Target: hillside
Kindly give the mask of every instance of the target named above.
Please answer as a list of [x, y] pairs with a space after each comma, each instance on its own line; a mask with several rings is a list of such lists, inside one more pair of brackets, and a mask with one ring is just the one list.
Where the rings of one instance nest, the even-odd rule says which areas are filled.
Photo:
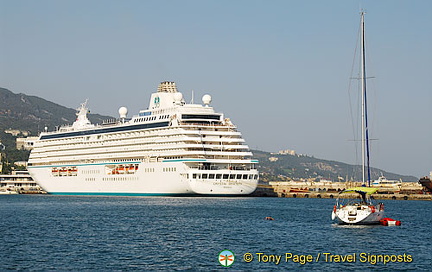
[[[37, 136], [46, 127], [50, 130], [54, 130], [56, 126], [73, 123], [76, 118], [76, 110], [65, 107], [35, 96], [30, 96], [23, 94], [16, 94], [4, 88], [0, 88], [0, 142], [1, 160], [3, 163], [3, 170], [0, 163], [0, 172], [9, 173], [14, 162], [19, 161], [27, 161], [29, 154], [28, 150], [16, 150], [16, 138], [26, 136]], [[89, 118], [92, 123], [100, 123], [104, 120], [112, 118], [112, 117], [95, 114], [89, 114]], [[23, 132], [16, 135], [4, 132], [11, 129]]]
[[[46, 127], [50, 130], [52, 130], [57, 126], [66, 124], [70, 124], [75, 121], [76, 115], [75, 116], [76, 110], [65, 107], [35, 96], [30, 96], [23, 94], [16, 94], [4, 88], [0, 88], [0, 130], [11, 129], [29, 131], [31, 135], [36, 135]], [[113, 117], [97, 115], [99, 114], [89, 114], [89, 118], [92, 123], [100, 123], [105, 120]]]
[[[261, 180], [263, 183], [270, 181], [282, 181], [292, 179], [309, 178], [314, 179], [321, 178], [336, 181], [340, 180], [341, 181], [352, 180], [357, 181], [361, 180], [361, 166], [350, 165], [345, 163], [314, 158], [310, 156], [300, 155], [272, 154], [268, 152], [258, 151], [253, 151], [254, 157], [259, 160], [259, 168]], [[377, 179], [382, 173], [386, 178], [407, 181], [418, 181], [418, 178], [412, 176], [408, 176], [392, 173], [376, 168], [371, 168], [371, 176], [372, 180]]]

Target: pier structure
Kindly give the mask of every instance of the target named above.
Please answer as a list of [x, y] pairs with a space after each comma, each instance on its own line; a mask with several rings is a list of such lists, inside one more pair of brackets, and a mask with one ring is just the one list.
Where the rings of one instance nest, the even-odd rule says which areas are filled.
[[[347, 188], [361, 186], [362, 182], [338, 182], [324, 181], [316, 182], [310, 181], [306, 182], [302, 181], [291, 181], [287, 182], [269, 182], [269, 186], [260, 186], [268, 188], [266, 190], [272, 189], [274, 193], [272, 196], [292, 198], [337, 198], [339, 193], [340, 192]], [[416, 182], [402, 182], [401, 186], [391, 186], [381, 187], [377, 186], [378, 190], [379, 191], [371, 196], [375, 199], [408, 200], [432, 200], [432, 194], [424, 192], [421, 185]], [[357, 197], [357, 195], [353, 193], [352, 197]], [[352, 196], [347, 194], [347, 198]]]

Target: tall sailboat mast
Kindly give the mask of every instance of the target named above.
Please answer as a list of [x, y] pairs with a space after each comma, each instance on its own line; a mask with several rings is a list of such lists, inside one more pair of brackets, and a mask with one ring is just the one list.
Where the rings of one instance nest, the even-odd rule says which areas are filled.
[[366, 81], [367, 77], [366, 76], [366, 65], [365, 42], [365, 23], [364, 18], [365, 12], [361, 10], [361, 48], [360, 52], [361, 56], [361, 79], [362, 101], [362, 179], [364, 186], [366, 183], [366, 174], [367, 176], [367, 183], [370, 187], [371, 174], [370, 176], [370, 161], [369, 157], [370, 153], [369, 148], [368, 122], [367, 113], [367, 102]]
[[[360, 79], [362, 102], [361, 117], [362, 162], [363, 186], [369, 186], [367, 187], [357, 187], [347, 188], [340, 192], [333, 209], [332, 216], [332, 220], [338, 219], [337, 220], [339, 224], [379, 224], [384, 216], [384, 207], [381, 203], [376, 205], [371, 201], [372, 197], [371, 194], [376, 193], [379, 188], [371, 188], [370, 185], [371, 178], [369, 160], [369, 142], [368, 127], [367, 106], [366, 83], [367, 78], [366, 73], [365, 38], [365, 27], [364, 18], [365, 12], [361, 11], [360, 39], [361, 43], [360, 58], [361, 65], [358, 79]], [[346, 192], [358, 193], [360, 195], [355, 199], [346, 199], [342, 195]]]

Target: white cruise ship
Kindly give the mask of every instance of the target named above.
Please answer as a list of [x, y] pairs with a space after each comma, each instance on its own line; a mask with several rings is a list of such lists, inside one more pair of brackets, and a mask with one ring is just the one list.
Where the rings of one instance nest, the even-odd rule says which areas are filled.
[[127, 118], [127, 110], [124, 106], [119, 109], [120, 119], [100, 125], [91, 124], [87, 117], [88, 110], [85, 102], [78, 110], [76, 121], [70, 126], [61, 127], [58, 131], [41, 133], [30, 155], [28, 169], [34, 179], [46, 191], [51, 194], [76, 195], [191, 195], [199, 194], [210, 195], [243, 195], [252, 193], [256, 189], [258, 181], [257, 160], [252, 160], [252, 153], [234, 124], [221, 113], [216, 113], [211, 105], [211, 95], [203, 95], [203, 104], [187, 104], [173, 82], [162, 82], [151, 96], [148, 110], [143, 110], [132, 118]]

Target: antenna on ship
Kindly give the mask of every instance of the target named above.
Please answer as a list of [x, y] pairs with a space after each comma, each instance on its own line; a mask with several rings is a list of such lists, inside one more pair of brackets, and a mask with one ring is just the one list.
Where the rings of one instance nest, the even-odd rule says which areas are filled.
[[194, 92], [192, 89], [191, 94], [191, 98], [192, 96], [190, 104], [193, 104], [194, 102]]
[[212, 100], [211, 96], [209, 94], [205, 94], [202, 98], [202, 100], [205, 105], [205, 107], [208, 107]]
[[122, 123], [124, 123], [127, 116], [128, 111], [126, 107], [120, 107], [118, 111], [120, 118]]

